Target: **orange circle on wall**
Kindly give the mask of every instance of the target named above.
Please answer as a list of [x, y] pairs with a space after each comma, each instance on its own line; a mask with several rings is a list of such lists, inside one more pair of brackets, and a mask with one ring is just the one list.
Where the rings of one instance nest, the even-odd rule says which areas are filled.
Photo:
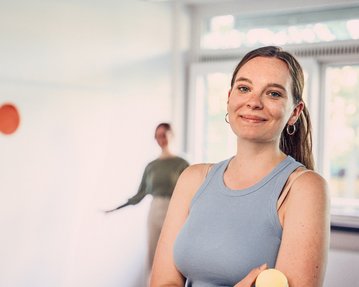
[[19, 113], [17, 109], [14, 105], [10, 104], [5, 104], [0, 107], [0, 132], [1, 132], [8, 135], [14, 133], [18, 127], [20, 122], [20, 118]]

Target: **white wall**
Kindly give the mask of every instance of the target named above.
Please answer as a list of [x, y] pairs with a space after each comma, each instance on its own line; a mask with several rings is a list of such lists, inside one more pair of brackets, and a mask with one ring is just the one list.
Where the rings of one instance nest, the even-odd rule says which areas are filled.
[[331, 231], [331, 240], [330, 249], [328, 257], [328, 262], [326, 275], [324, 287], [351, 286], [359, 286], [359, 275], [356, 271], [359, 264], [359, 233], [348, 232], [338, 231]]
[[148, 199], [138, 206], [105, 216], [102, 210], [114, 207], [135, 193], [145, 164], [159, 153], [153, 139], [154, 126], [160, 121], [172, 120], [173, 99], [171, 94], [172, 70], [171, 5], [138, 1], [103, 1], [97, 0], [47, 1], [1, 0], [0, 21], [0, 105], [6, 102], [14, 103], [20, 111], [21, 123], [16, 133], [8, 136], [0, 134], [0, 286], [15, 287], [98, 286], [144, 286], [145, 239]]

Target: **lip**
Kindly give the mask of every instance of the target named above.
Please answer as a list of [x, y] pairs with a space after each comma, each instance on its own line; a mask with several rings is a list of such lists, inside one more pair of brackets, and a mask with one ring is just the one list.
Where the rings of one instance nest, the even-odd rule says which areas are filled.
[[263, 122], [267, 120], [265, 118], [253, 115], [240, 115], [240, 119], [241, 118], [246, 121], [258, 123], [259, 122]]

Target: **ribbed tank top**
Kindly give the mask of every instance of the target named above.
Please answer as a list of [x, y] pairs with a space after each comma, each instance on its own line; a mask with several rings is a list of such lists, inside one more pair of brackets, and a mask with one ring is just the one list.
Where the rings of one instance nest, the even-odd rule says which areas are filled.
[[251, 269], [266, 263], [270, 269], [275, 266], [277, 255], [281, 241], [282, 231], [277, 211], [277, 202], [283, 188], [290, 174], [302, 164], [289, 156], [277, 165], [267, 176], [249, 188], [238, 190], [232, 190], [225, 186], [223, 176], [231, 158], [213, 165], [204, 182], [199, 189], [192, 200], [188, 217], [183, 227], [177, 236], [174, 247], [174, 257], [176, 266], [187, 279], [186, 286], [191, 287], [232, 287], [246, 276]]

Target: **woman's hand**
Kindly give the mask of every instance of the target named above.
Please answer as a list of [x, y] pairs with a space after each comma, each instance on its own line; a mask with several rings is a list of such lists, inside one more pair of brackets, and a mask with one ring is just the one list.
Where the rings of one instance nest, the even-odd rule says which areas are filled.
[[242, 279], [239, 283], [238, 283], [233, 287], [250, 287], [254, 284], [257, 277], [263, 270], [267, 269], [267, 264], [264, 264], [260, 266], [260, 267], [252, 269], [247, 275], [246, 277]]

